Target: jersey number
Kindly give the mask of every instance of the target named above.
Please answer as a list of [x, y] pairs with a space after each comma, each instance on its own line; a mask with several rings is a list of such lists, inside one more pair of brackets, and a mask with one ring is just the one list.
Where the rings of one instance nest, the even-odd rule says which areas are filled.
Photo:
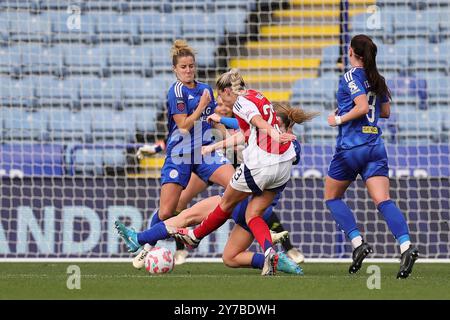
[[369, 111], [366, 116], [369, 122], [373, 123], [375, 120], [375, 109], [376, 101], [377, 97], [375, 92], [370, 91], [368, 94]]
[[[263, 108], [264, 115], [269, 115], [269, 118], [267, 122], [272, 126], [273, 116], [274, 118], [274, 113], [275, 113], [272, 105], [264, 105]], [[280, 129], [279, 128], [278, 124], [274, 124], [273, 126], [277, 131], [281, 133]]]

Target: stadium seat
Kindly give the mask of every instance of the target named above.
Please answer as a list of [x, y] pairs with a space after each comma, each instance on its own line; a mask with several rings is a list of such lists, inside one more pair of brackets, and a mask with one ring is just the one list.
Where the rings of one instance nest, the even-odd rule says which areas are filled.
[[382, 43], [378, 43], [377, 46], [377, 57], [376, 57], [378, 69], [382, 72], [393, 72], [405, 74], [407, 73], [407, 67], [409, 59], [408, 47], [400, 44], [392, 45], [383, 45]]
[[[10, 27], [8, 15], [9, 14], [5, 13], [0, 12], [0, 46], [4, 46], [8, 44], [9, 38]], [[1, 7], [1, 3], [0, 5]]]
[[76, 147], [71, 156], [70, 169], [72, 174], [93, 175], [103, 175], [103, 150], [100, 148], [95, 148], [95, 145], [90, 148], [82, 148]]
[[79, 99], [79, 81], [72, 79], [59, 80], [56, 78], [48, 76], [40, 76], [38, 77], [33, 77], [33, 86], [36, 91], [36, 96], [41, 107], [75, 107]]
[[118, 44], [116, 45], [109, 45], [108, 50], [109, 54], [108, 59], [108, 68], [113, 75], [118, 74], [138, 74], [142, 76], [150, 76], [152, 73], [151, 46], [146, 45], [136, 46], [131, 46], [124, 44]]
[[10, 40], [18, 42], [26, 42], [51, 43], [52, 29], [51, 21], [45, 16], [28, 14], [28, 12], [16, 11], [8, 11], [8, 17], [10, 20]]
[[223, 28], [226, 34], [245, 34], [247, 31], [247, 19], [250, 12], [246, 9], [240, 8], [239, 7], [235, 8], [226, 8], [226, 7], [217, 11], [215, 14], [220, 25], [223, 26], [222, 30], [218, 29], [219, 32], [223, 32]]
[[337, 46], [328, 46], [322, 49], [321, 63], [320, 67], [322, 71], [328, 71], [333, 70], [337, 67], [336, 66], [337, 61], [340, 56], [339, 50], [339, 46], [335, 45]]
[[164, 80], [165, 78], [159, 75], [158, 75], [153, 78], [146, 78], [127, 76], [120, 79], [123, 90], [124, 96], [124, 102], [129, 106], [140, 106], [153, 105], [157, 103], [165, 100], [166, 94], [169, 87], [168, 81]]
[[169, 13], [152, 12], [138, 13], [134, 13], [140, 18], [139, 27], [139, 36], [141, 42], [148, 42], [161, 41], [172, 41], [177, 38], [181, 36], [181, 22], [177, 18], [179, 17]]
[[122, 147], [118, 148], [105, 148], [103, 151], [103, 161], [105, 173], [111, 172], [112, 174], [117, 175], [119, 171], [123, 171], [126, 166], [127, 162], [127, 154], [125, 148]]
[[292, 91], [291, 101], [293, 104], [308, 105], [314, 106], [320, 104], [325, 107], [330, 108], [329, 104], [333, 102], [335, 98], [335, 94], [338, 82], [334, 79], [330, 78], [313, 78], [311, 79], [301, 79], [296, 81], [293, 86]]
[[136, 107], [128, 108], [123, 111], [127, 118], [136, 120], [136, 131], [141, 134], [154, 133], [157, 128], [157, 124], [158, 108], [154, 105], [152, 106], [151, 105], [144, 107]]
[[196, 62], [199, 67], [214, 68], [216, 63], [215, 62], [215, 57], [216, 45], [214, 41], [209, 41], [207, 40], [203, 41], [199, 40], [189, 41], [189, 45], [196, 51]]
[[387, 84], [391, 91], [393, 96], [393, 100], [396, 104], [409, 105], [414, 105], [418, 106], [421, 104], [426, 103], [427, 98], [427, 85], [425, 79], [420, 79], [413, 77], [398, 77], [393, 79], [387, 79]]
[[[68, 20], [69, 17], [66, 11], [49, 11], [42, 13], [42, 16], [46, 16], [52, 23], [52, 38], [53, 42], [58, 44], [63, 43], [83, 43], [90, 44], [95, 43], [98, 41], [95, 34], [96, 20], [94, 15], [80, 15], [80, 24], [78, 25], [76, 19]], [[69, 7], [66, 6], [64, 10], [65, 10]], [[56, 2], [50, 1], [54, 4]]]
[[151, 47], [151, 53], [153, 68], [154, 73], [172, 73], [172, 61], [170, 53], [171, 51], [172, 43], [164, 42], [155, 42]]
[[94, 77], [80, 77], [80, 102], [83, 107], [88, 106], [107, 106], [117, 108], [121, 106], [121, 96], [122, 96], [120, 80], [115, 78], [108, 78], [102, 79]]
[[205, 14], [204, 12], [194, 11], [186, 11], [182, 12], [178, 11], [174, 15], [178, 17], [176, 20], [181, 20], [182, 26], [183, 37], [189, 40], [193, 39], [202, 40], [208, 40], [216, 42], [218, 44], [222, 38], [223, 32], [223, 24], [216, 20], [214, 14]]
[[92, 120], [92, 130], [93, 142], [97, 143], [101, 142], [106, 143], [125, 143], [130, 142], [134, 139], [135, 127], [134, 119], [126, 117], [126, 113], [108, 108], [91, 108], [83, 110], [84, 113], [89, 113]]
[[399, 12], [395, 15], [394, 26], [395, 38], [413, 37], [417, 39], [418, 38], [428, 38], [432, 34], [437, 34], [439, 27], [439, 11], [430, 8], [426, 11], [418, 10], [417, 11], [413, 10], [401, 11], [396, 9], [392, 12]]
[[398, 113], [398, 117], [399, 133], [398, 131], [399, 142], [405, 144], [425, 144], [431, 142], [429, 141], [437, 142], [441, 133], [441, 123], [437, 124], [432, 122], [428, 111], [418, 111], [413, 108], [408, 108]]
[[15, 80], [8, 77], [1, 77], [0, 96], [2, 106], [19, 107], [23, 107], [23, 108], [36, 106], [37, 101], [35, 95], [35, 93], [32, 80], [30, 78], [26, 78], [22, 80]]
[[319, 111], [321, 114], [309, 122], [307, 122], [303, 125], [304, 127], [304, 137], [306, 143], [312, 143], [334, 145], [336, 140], [337, 132], [337, 128], [332, 128], [328, 125], [327, 120], [328, 116], [330, 112], [325, 108], [321, 108], [316, 105], [313, 109], [313, 107], [307, 108], [308, 110], [315, 111]]
[[448, 52], [442, 52], [441, 50], [442, 46], [435, 44], [428, 44], [424, 46], [417, 45], [409, 47], [409, 54], [411, 61], [411, 68], [413, 72], [430, 71], [438, 71], [445, 75], [448, 71], [448, 61], [450, 57], [448, 56]]
[[105, 12], [96, 14], [97, 24], [96, 33], [97, 31], [97, 39], [101, 42], [127, 42], [130, 44], [138, 43], [139, 41], [138, 33], [139, 19], [134, 15], [112, 14], [114, 13]]
[[426, 78], [427, 83], [428, 101], [429, 105], [437, 105], [437, 106], [441, 105], [450, 106], [450, 94], [449, 90], [450, 86], [450, 77], [443, 77], [445, 76], [437, 77], [434, 76]]
[[28, 108], [8, 108], [3, 111], [4, 125], [3, 138], [8, 140], [21, 141], [42, 141], [47, 140], [47, 131], [48, 119], [46, 113]]
[[12, 46], [8, 47], [0, 47], [0, 74], [5, 75], [9, 75], [19, 77], [22, 71], [22, 55], [21, 50], [19, 46]]
[[202, 10], [205, 12], [210, 12], [214, 10], [214, 4], [213, 0], [170, 0], [168, 1], [171, 7], [171, 11], [174, 12], [193, 10]]
[[350, 22], [351, 35], [353, 36], [359, 34], [366, 34], [373, 38], [378, 38], [390, 43], [394, 41], [393, 34], [394, 36], [394, 21], [395, 13], [390, 10], [384, 9], [379, 10], [379, 15], [375, 15], [371, 13], [358, 14], [351, 17]]
[[48, 128], [50, 141], [65, 142], [73, 142], [84, 143], [92, 141], [91, 132], [92, 119], [87, 112], [81, 111], [72, 111], [67, 108], [47, 108], [42, 111], [47, 113], [49, 124]]
[[60, 45], [52, 48], [44, 47], [40, 45], [21, 45], [20, 48], [22, 52], [22, 73], [26, 74], [45, 75], [54, 75], [60, 77], [65, 74], [63, 57], [64, 53]]
[[68, 45], [64, 47], [64, 59], [67, 72], [71, 75], [90, 75], [103, 76], [108, 75], [109, 71], [107, 68], [107, 61], [109, 54], [108, 49], [101, 46], [96, 47], [81, 45]]

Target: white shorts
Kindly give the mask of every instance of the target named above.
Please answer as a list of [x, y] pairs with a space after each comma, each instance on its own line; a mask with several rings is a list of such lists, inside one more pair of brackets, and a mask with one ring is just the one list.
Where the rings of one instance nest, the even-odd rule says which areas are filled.
[[286, 184], [289, 180], [291, 176], [292, 160], [282, 162], [275, 165], [252, 169], [247, 168], [243, 162], [237, 169], [230, 182], [231, 187], [236, 190], [249, 193], [260, 194], [266, 190], [278, 192], [283, 190]]

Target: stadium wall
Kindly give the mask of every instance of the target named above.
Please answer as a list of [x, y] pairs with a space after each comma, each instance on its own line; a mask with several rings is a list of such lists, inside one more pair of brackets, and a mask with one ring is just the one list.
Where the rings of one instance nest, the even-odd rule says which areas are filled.
[[[116, 218], [126, 219], [138, 230], [145, 228], [151, 213], [157, 204], [159, 185], [159, 179], [131, 179], [114, 177], [110, 178], [36, 177], [20, 179], [1, 179], [0, 258], [126, 258], [130, 257], [115, 231], [113, 224]], [[293, 178], [285, 191], [276, 211], [290, 233], [294, 245], [299, 247], [307, 258], [349, 258], [351, 250], [343, 236], [331, 219], [323, 201], [323, 179], [311, 178]], [[392, 197], [407, 216], [412, 238], [419, 248], [422, 258], [437, 259], [450, 259], [449, 225], [450, 199], [450, 178], [392, 178]], [[398, 246], [370, 200], [360, 180], [347, 192], [347, 201], [354, 210], [366, 240], [374, 246], [374, 258], [398, 258]], [[230, 220], [216, 232], [203, 241], [200, 247], [190, 255], [194, 258], [219, 258], [233, 224]], [[199, 197], [205, 197], [220, 192], [219, 188], [213, 187]], [[252, 250], [260, 250], [254, 244]]]

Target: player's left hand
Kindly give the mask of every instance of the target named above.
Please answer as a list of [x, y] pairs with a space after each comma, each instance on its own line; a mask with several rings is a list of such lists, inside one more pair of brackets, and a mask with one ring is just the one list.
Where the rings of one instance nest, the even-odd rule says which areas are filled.
[[330, 114], [327, 119], [328, 124], [332, 127], [333, 127], [337, 126], [335, 116], [335, 114]]
[[211, 115], [207, 117], [207, 121], [212, 124], [213, 122], [218, 123], [220, 123], [221, 118], [222, 117], [215, 113], [211, 114]]

